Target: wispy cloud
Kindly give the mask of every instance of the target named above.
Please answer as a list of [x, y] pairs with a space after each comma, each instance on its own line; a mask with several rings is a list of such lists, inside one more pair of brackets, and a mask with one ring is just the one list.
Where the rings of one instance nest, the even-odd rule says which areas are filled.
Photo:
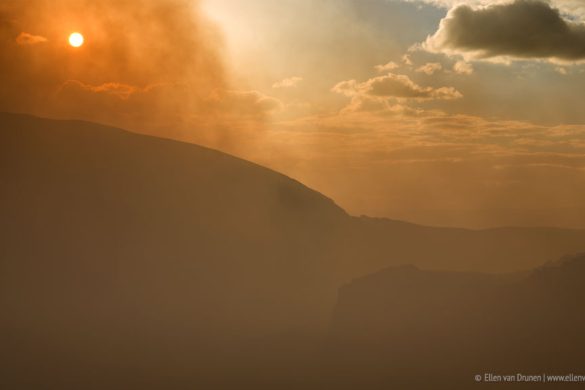
[[286, 78], [277, 82], [272, 85], [272, 88], [289, 88], [297, 86], [302, 80], [303, 82], [303, 78], [298, 76], [293, 76], [295, 77]]
[[377, 65], [374, 67], [376, 71], [381, 72], [379, 73], [388, 72], [394, 70], [394, 69], [399, 68], [400, 65], [392, 61], [389, 62], [385, 64]]
[[48, 41], [48, 39], [44, 37], [39, 35], [35, 35], [25, 32], [21, 32], [16, 38], [16, 43], [19, 45], [33, 45], [46, 42]]
[[431, 75], [441, 70], [442, 70], [442, 65], [439, 63], [426, 63], [426, 64], [416, 69], [416, 72], [423, 73], [428, 74], [426, 75]]
[[464, 61], [457, 61], [453, 66], [453, 71], [458, 74], [471, 75], [474, 71], [474, 69], [472, 64]]

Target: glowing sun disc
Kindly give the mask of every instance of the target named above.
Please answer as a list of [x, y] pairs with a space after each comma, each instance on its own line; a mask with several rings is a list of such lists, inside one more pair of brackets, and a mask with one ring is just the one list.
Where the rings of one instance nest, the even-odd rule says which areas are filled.
[[84, 42], [84, 38], [83, 35], [77, 32], [73, 32], [69, 37], [69, 44], [74, 47], [78, 47], [82, 46]]

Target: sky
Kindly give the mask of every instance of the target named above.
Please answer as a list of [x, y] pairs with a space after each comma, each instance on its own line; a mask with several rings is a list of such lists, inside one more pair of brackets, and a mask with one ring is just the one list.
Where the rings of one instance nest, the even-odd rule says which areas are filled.
[[[7, 0], [0, 3], [0, 111], [31, 113], [47, 117], [87, 119], [144, 133], [210, 146], [278, 170], [329, 196], [352, 214], [400, 219], [431, 225], [482, 228], [506, 225], [585, 227], [585, 111], [583, 107], [585, 72], [585, 1], [579, 0], [420, 0], [200, 0], [105, 1], [73, 0]], [[79, 48], [69, 46], [66, 39], [73, 30], [84, 34], [85, 44]]]

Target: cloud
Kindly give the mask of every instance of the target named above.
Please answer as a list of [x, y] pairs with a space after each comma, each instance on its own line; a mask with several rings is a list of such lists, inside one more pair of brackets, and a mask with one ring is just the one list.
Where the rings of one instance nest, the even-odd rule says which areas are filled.
[[427, 39], [423, 46], [429, 51], [468, 55], [475, 58], [484, 59], [503, 57], [526, 59], [552, 59], [568, 61], [576, 61], [585, 59], [585, 24], [574, 22], [563, 18], [559, 10], [554, 8], [547, 2], [535, 0], [516, 0], [511, 3], [506, 3], [477, 8], [466, 5], [458, 6], [450, 10], [445, 18], [441, 21], [438, 31]]
[[398, 75], [390, 73], [386, 75], [372, 78], [364, 82], [360, 83], [354, 80], [343, 81], [337, 84], [333, 87], [332, 91], [346, 96], [363, 95], [367, 95], [375, 97], [391, 98], [425, 100], [448, 100], [461, 98], [462, 94], [452, 87], [443, 87], [439, 88], [423, 87], [415, 83], [407, 75]]
[[25, 32], [21, 32], [16, 38], [16, 43], [19, 45], [32, 45], [40, 43], [43, 43], [49, 41], [44, 37], [39, 35], [35, 35]]
[[145, 93], [156, 87], [156, 85], [151, 85], [144, 87], [133, 86], [126, 84], [111, 82], [95, 85], [86, 84], [77, 80], [68, 80], [63, 84], [62, 89], [77, 89], [81, 91], [103, 94], [112, 95], [124, 100], [128, 99], [132, 95], [136, 93]]
[[348, 80], [337, 83], [332, 89], [333, 92], [344, 95], [348, 97], [351, 97], [359, 93], [358, 92], [361, 84], [354, 80]]
[[422, 87], [413, 82], [408, 76], [389, 74], [384, 76], [373, 78], [366, 82], [364, 86], [368, 94], [376, 96], [406, 98], [429, 99], [452, 99], [461, 97], [461, 94], [451, 87], [445, 87], [434, 89], [431, 87]]
[[453, 69], [453, 71], [458, 74], [469, 75], [473, 73], [474, 71], [473, 65], [469, 63], [464, 61], [458, 61], [454, 64]]
[[408, 66], [412, 66], [413, 64], [412, 60], [410, 56], [411, 55], [406, 54], [402, 56], [402, 60], [404, 64]]
[[381, 73], [387, 72], [395, 69], [399, 67], [400, 66], [396, 63], [391, 61], [387, 63], [382, 65], [377, 65], [373, 68], [376, 68], [374, 69]]
[[264, 94], [258, 91], [229, 91], [222, 99], [222, 103], [228, 107], [232, 107], [237, 113], [247, 117], [252, 116], [261, 116], [270, 113], [277, 112], [283, 109], [284, 105], [281, 101], [273, 97]]
[[350, 103], [341, 110], [340, 114], [345, 115], [367, 113], [376, 115], [382, 117], [390, 117], [415, 116], [423, 112], [422, 110], [410, 107], [404, 104], [392, 102], [385, 98], [363, 95], [356, 95], [351, 98]]
[[441, 70], [443, 66], [439, 63], [428, 63], [416, 69], [416, 72], [423, 73], [428, 74], [426, 75], [431, 75]]
[[273, 84], [271, 88], [288, 88], [297, 86], [303, 79], [304, 78], [296, 76], [294, 77], [286, 78]]

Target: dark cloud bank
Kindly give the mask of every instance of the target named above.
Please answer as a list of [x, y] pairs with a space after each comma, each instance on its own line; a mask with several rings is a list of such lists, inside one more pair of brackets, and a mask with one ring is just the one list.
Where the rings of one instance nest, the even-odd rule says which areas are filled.
[[495, 5], [484, 8], [476, 9], [466, 5], [459, 6], [451, 10], [446, 18], [442, 20], [438, 31], [426, 41], [426, 46], [432, 50], [475, 54], [478, 58], [491, 58], [501, 56], [507, 56], [521, 58], [552, 58], [569, 61], [585, 60], [585, 25], [564, 19], [559, 11], [546, 2], [529, 0], [517, 0], [511, 3]]

